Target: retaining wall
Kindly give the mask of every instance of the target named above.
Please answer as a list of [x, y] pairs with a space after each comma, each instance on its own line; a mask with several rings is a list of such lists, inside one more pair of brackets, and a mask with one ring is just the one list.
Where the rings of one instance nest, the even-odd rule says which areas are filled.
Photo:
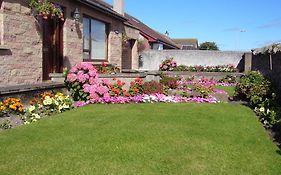
[[244, 52], [224, 51], [214, 51], [192, 50], [165, 50], [161, 51], [151, 50], [147, 50], [149, 51], [144, 51], [141, 53], [140, 64], [140, 70], [148, 70], [152, 71], [154, 70], [158, 70], [161, 63], [161, 62], [167, 58], [173, 57], [175, 61], [176, 61], [178, 65], [194, 66], [199, 65], [210, 66], [225, 65], [232, 64], [239, 69], [239, 70], [244, 71], [245, 64], [244, 63]]

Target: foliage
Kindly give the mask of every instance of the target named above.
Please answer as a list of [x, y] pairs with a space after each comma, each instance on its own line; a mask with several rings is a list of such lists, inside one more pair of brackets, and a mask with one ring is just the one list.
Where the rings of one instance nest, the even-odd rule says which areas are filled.
[[175, 71], [181, 71], [198, 72], [237, 72], [237, 70], [234, 65], [229, 64], [231, 65], [226, 65], [210, 66], [204, 66], [200, 65], [196, 66], [190, 66], [180, 65], [172, 70]]
[[143, 94], [143, 79], [140, 78], [136, 78], [135, 80], [130, 83], [129, 92], [130, 95], [133, 96], [141, 94]]
[[123, 82], [120, 80], [115, 80], [117, 81], [113, 84], [111, 84], [109, 85], [110, 89], [109, 90], [110, 96], [129, 96], [129, 94], [123, 87], [125, 84], [125, 82]]
[[78, 64], [72, 68], [67, 76], [66, 82], [65, 82], [71, 94], [71, 95], [75, 101], [80, 101], [97, 100], [100, 98], [106, 98], [110, 97], [109, 90], [109, 82], [105, 80], [99, 78], [98, 75], [96, 68], [90, 63], [81, 63], [79, 64]]
[[73, 102], [70, 97], [60, 93], [45, 92], [36, 97], [29, 103], [32, 105], [27, 108], [26, 108], [24, 116], [22, 118], [24, 122], [24, 124], [29, 124], [35, 122], [36, 122], [42, 118], [48, 116], [55, 114], [64, 112], [73, 108]]
[[4, 121], [0, 123], [0, 129], [5, 130], [13, 128], [12, 127], [11, 122], [8, 120], [4, 120]]
[[145, 82], [143, 85], [143, 89], [145, 94], [153, 94], [157, 93], [162, 94], [163, 92], [163, 86], [162, 84], [155, 81], [148, 81], [150, 82]]
[[232, 84], [237, 83], [237, 77], [233, 75], [225, 75], [227, 76], [223, 78], [218, 81], [220, 83], [227, 83]]
[[115, 66], [107, 65], [107, 64], [103, 62], [101, 65], [95, 66], [97, 70], [98, 73], [101, 74], [113, 74], [120, 73], [120, 69], [119, 68]]
[[178, 78], [169, 76], [163, 74], [159, 77], [161, 77], [160, 82], [162, 84], [170, 89], [177, 89], [178, 85]]
[[30, 0], [29, 5], [32, 9], [38, 12], [38, 15], [43, 17], [43, 19], [47, 19], [49, 18], [56, 17], [62, 20], [64, 20], [64, 16], [61, 7], [50, 2], [48, 1], [50, 0]]
[[174, 58], [167, 58], [166, 60], [162, 61], [162, 62], [159, 67], [160, 70], [163, 71], [172, 71], [177, 67], [177, 63], [172, 59]]
[[214, 91], [213, 84], [209, 84], [205, 82], [207, 81], [202, 80], [198, 82], [193, 85], [193, 89], [192, 90], [196, 92], [200, 93], [201, 97], [206, 98], [207, 98], [211, 95], [209, 94]]
[[205, 43], [201, 43], [199, 47], [200, 50], [219, 50], [219, 48], [215, 42], [203, 42]]
[[236, 95], [237, 95], [249, 101], [250, 105], [250, 106], [256, 113], [265, 127], [270, 128], [277, 123], [280, 119], [276, 114], [277, 108], [276, 96], [272, 89], [271, 84], [260, 72], [252, 71], [242, 77], [236, 87]]

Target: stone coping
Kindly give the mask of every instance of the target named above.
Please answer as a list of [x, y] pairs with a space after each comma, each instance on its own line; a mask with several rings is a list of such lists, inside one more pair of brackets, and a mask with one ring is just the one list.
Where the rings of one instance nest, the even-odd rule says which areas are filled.
[[99, 77], [102, 78], [138, 78], [136, 77], [143, 78], [144, 78], [148, 75], [144, 73], [118, 73], [116, 74], [99, 74]]
[[40, 90], [44, 90], [56, 88], [63, 88], [65, 87], [64, 83], [59, 83], [52, 82], [48, 83], [41, 83], [29, 85], [22, 85], [8, 86], [2, 87], [0, 85], [0, 96], [3, 95], [19, 93], [33, 91]]

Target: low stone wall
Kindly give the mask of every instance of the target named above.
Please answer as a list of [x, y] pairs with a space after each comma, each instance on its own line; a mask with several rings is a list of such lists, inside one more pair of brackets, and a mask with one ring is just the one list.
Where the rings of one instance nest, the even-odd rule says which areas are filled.
[[243, 55], [244, 57], [244, 52], [222, 51], [213, 51], [191, 50], [165, 50], [161, 51], [153, 50], [149, 50], [141, 53], [140, 64], [140, 70], [150, 70], [148, 71], [158, 70], [161, 63], [161, 62], [167, 58], [173, 57], [174, 59], [177, 63], [179, 65], [193, 66], [198, 65], [210, 66], [225, 65], [232, 64], [240, 70], [243, 71], [245, 66], [244, 64]]
[[23, 104], [26, 105], [28, 105], [29, 101], [33, 99], [36, 95], [47, 91], [59, 92], [68, 93], [66, 88], [65, 87], [64, 83], [39, 83], [41, 84], [24, 85], [12, 86], [0, 87], [0, 101], [6, 98], [11, 97], [15, 98], [19, 98], [21, 99]]

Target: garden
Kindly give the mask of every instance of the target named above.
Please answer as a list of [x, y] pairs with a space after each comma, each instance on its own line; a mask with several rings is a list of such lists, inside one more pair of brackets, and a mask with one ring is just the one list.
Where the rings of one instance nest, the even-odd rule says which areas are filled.
[[[179, 76], [173, 76], [168, 73], [178, 66], [171, 59], [166, 59], [159, 67], [167, 66], [167, 70], [162, 70], [160, 81], [145, 81], [139, 77], [134, 80], [125, 89], [125, 83], [119, 79], [103, 79], [98, 76], [102, 73], [113, 73], [118, 70], [114, 68], [108, 68], [106, 64], [98, 67], [90, 63], [80, 63], [67, 72], [65, 83], [70, 94], [50, 92], [40, 93], [25, 106], [20, 98], [8, 98], [0, 100], [0, 128], [7, 131], [0, 133], [1, 157], [0, 171], [6, 174], [88, 174], [94, 172], [98, 174], [238, 174], [280, 174], [280, 152], [277, 146], [270, 140], [266, 129], [274, 133], [280, 133], [280, 110], [277, 100], [277, 95], [270, 83], [258, 72], [251, 72], [241, 77], [236, 77], [230, 74], [220, 80]], [[202, 68], [208, 72], [217, 69], [230, 73], [234, 71], [231, 66], [220, 66], [213, 68]], [[236, 102], [243, 101], [248, 105], [242, 105]]]

